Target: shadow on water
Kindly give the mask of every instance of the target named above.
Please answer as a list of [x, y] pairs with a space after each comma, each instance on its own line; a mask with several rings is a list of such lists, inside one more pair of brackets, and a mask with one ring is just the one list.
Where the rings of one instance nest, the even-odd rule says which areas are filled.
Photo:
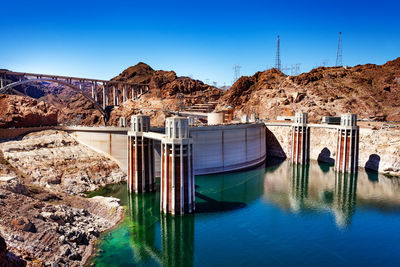
[[209, 213], [226, 211], [230, 211], [242, 208], [246, 208], [244, 207], [248, 206], [244, 203], [240, 202], [218, 201], [200, 193], [196, 192], [196, 197], [201, 199], [205, 201], [206, 202], [201, 202], [196, 204], [196, 213]]
[[371, 154], [369, 157], [369, 158], [365, 165], [366, 173], [367, 171], [368, 179], [372, 182], [378, 182], [379, 180], [379, 176], [378, 172], [380, 163], [380, 156], [376, 154]]

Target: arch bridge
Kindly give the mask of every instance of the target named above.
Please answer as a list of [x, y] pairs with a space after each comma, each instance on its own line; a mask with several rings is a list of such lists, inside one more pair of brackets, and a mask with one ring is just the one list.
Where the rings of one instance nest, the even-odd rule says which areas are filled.
[[91, 102], [104, 118], [105, 124], [108, 121], [111, 109], [110, 106], [112, 107], [117, 106], [129, 99], [136, 100], [142, 95], [148, 92], [149, 88], [148, 84], [140, 83], [134, 83], [119, 81], [74, 77], [33, 73], [14, 72], [7, 70], [0, 70], [0, 94], [13, 92], [20, 93], [14, 89], [17, 86], [30, 83], [41, 82], [56, 83], [68, 87], [82, 95], [87, 101]]

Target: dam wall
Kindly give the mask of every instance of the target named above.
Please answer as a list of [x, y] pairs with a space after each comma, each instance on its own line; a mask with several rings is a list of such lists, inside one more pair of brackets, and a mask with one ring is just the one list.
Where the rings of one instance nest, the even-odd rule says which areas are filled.
[[[200, 175], [238, 170], [253, 167], [265, 161], [266, 156], [265, 125], [261, 123], [256, 124], [246, 124], [194, 127], [189, 129], [193, 142], [193, 149], [194, 175]], [[124, 172], [127, 172], [127, 166], [128, 162], [127, 157], [128, 152], [127, 135], [129, 128], [119, 127], [64, 127], [59, 129], [68, 132], [80, 142], [97, 151], [106, 154], [115, 160]], [[155, 175], [160, 177], [161, 151], [161, 145], [159, 140], [153, 140], [154, 153]], [[163, 131], [157, 128], [158, 132]]]
[[265, 127], [263, 123], [247, 124], [213, 126], [197, 127], [190, 128], [190, 132], [193, 139], [194, 171], [196, 175], [216, 173], [238, 170], [254, 166], [264, 162], [266, 155], [265, 132]]
[[63, 127], [60, 129], [69, 133], [76, 139], [81, 143], [96, 151], [104, 154], [113, 159], [120, 167], [126, 174], [127, 172], [128, 161], [127, 156], [128, 152], [127, 133], [128, 128], [120, 127]]
[[[359, 139], [359, 155], [358, 166], [391, 175], [400, 175], [400, 131], [391, 129], [371, 130], [373, 129], [360, 128]], [[322, 127], [318, 125], [309, 124], [310, 130], [310, 159], [334, 164], [337, 147], [337, 131], [335, 127]], [[291, 124], [270, 124], [266, 123], [267, 129], [266, 128], [267, 138], [267, 155], [277, 157], [290, 157], [291, 145]]]

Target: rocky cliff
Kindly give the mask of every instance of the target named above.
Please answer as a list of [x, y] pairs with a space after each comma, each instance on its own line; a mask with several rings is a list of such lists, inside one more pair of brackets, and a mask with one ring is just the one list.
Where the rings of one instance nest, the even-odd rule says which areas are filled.
[[243, 75], [219, 101], [219, 109], [229, 104], [235, 107], [239, 115], [245, 113], [258, 113], [260, 117], [274, 119], [279, 115], [292, 115], [298, 111], [308, 112], [311, 120], [317, 120], [326, 115], [338, 115], [349, 110], [363, 118], [382, 116], [391, 121], [400, 121], [400, 58], [381, 65], [366, 64], [353, 67], [321, 67], [297, 76], [288, 76], [275, 69], [259, 72], [249, 77]]
[[58, 115], [58, 111], [53, 105], [27, 97], [12, 95], [0, 95], [0, 128], [19, 127], [29, 127], [40, 126], [57, 125]]
[[117, 164], [113, 161], [79, 143], [65, 132], [49, 130], [49, 131], [28, 134], [19, 141], [12, 141], [0, 143], [0, 150], [7, 161], [12, 167], [20, 171], [24, 178], [24, 184], [31, 184], [51, 189], [54, 192], [64, 192], [75, 194], [82, 192], [95, 190], [99, 187], [107, 184], [120, 182], [125, 179], [125, 175], [120, 169]]
[[162, 126], [164, 125], [165, 116], [168, 115], [168, 110], [173, 111], [177, 111], [198, 103], [202, 104], [218, 100], [223, 95], [224, 91], [212, 86], [205, 84], [201, 81], [192, 79], [188, 77], [178, 77], [174, 71], [154, 70], [145, 63], [140, 62], [136, 65], [128, 68], [119, 75], [113, 78], [114, 81], [123, 81], [137, 83], [145, 83], [149, 84], [149, 92], [138, 99], [134, 101], [130, 100], [116, 108], [111, 112], [110, 125], [118, 125], [118, 121], [121, 116], [126, 117], [129, 121], [131, 114], [136, 114], [139, 110], [146, 114], [151, 116], [153, 125]]
[[117, 199], [98, 197], [88, 199], [80, 196], [83, 191], [92, 190], [109, 183], [115, 183], [125, 179], [125, 175], [114, 162], [80, 144], [74, 139], [64, 132], [50, 130], [36, 133], [29, 134], [20, 140], [0, 143], [0, 235], [4, 237], [9, 247], [9, 251], [31, 264], [35, 263], [48, 265], [55, 264], [69, 266], [79, 266], [87, 261], [92, 252], [94, 242], [99, 237], [100, 233], [114, 226], [123, 217], [123, 209]]

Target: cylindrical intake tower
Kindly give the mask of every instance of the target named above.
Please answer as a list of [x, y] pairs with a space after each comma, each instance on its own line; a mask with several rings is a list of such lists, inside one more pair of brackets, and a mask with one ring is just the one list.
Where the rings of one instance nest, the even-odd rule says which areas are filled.
[[335, 170], [341, 172], [345, 172], [352, 173], [358, 171], [358, 162], [359, 140], [359, 128], [357, 125], [357, 115], [348, 113], [341, 115], [341, 123], [337, 131], [337, 149], [335, 165]]
[[310, 141], [310, 130], [307, 125], [308, 121], [308, 113], [296, 113], [294, 123], [292, 127], [292, 135], [291, 158], [291, 162], [297, 164], [307, 164], [309, 161]]
[[166, 135], [161, 144], [161, 209], [164, 213], [178, 214], [191, 213], [195, 211], [195, 187], [193, 167], [193, 141], [189, 134], [189, 128], [188, 119], [183, 117], [174, 116], [166, 119]]
[[128, 191], [139, 193], [153, 191], [155, 186], [153, 145], [153, 140], [144, 137], [142, 132], [148, 132], [150, 128], [150, 117], [142, 115], [133, 115], [131, 118], [131, 129], [128, 133], [128, 179], [127, 183], [128, 187]]

